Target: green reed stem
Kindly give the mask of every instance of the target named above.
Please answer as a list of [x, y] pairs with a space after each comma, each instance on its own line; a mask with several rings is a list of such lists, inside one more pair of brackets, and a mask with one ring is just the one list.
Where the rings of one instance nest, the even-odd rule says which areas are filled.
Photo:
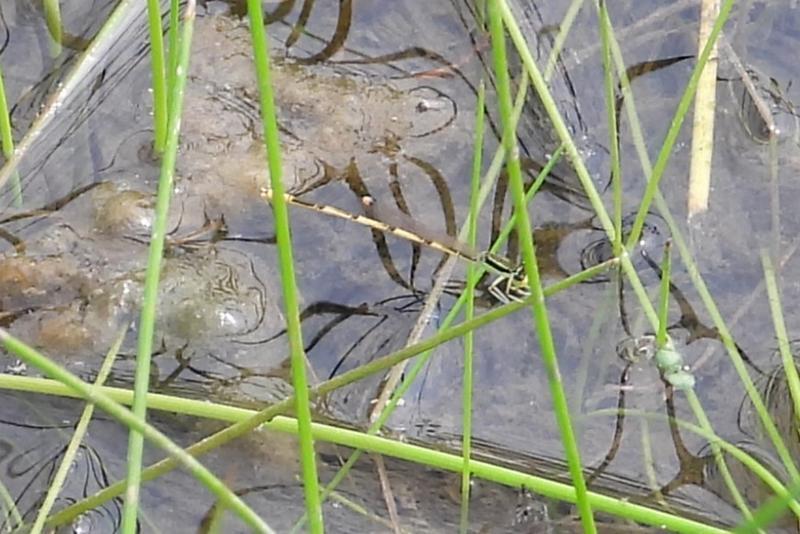
[[[462, 452], [463, 462], [461, 479], [460, 533], [467, 533], [469, 526], [469, 510], [471, 474], [470, 470], [472, 434], [472, 428], [474, 357], [474, 335], [470, 330], [464, 336], [464, 353], [462, 419]], [[482, 164], [485, 104], [485, 85], [481, 79], [478, 90], [473, 141], [473, 150], [467, 243], [474, 248], [477, 242], [477, 237], [479, 210], [479, 194]], [[474, 319], [474, 286], [468, 283], [465, 292], [465, 320]], [[476, 269], [475, 262], [470, 262], [467, 267], [467, 278], [471, 279]]]
[[58, 57], [62, 52], [63, 36], [60, 7], [60, 0], [43, 0], [43, 9], [47, 28], [51, 38], [50, 45], [51, 57]]
[[550, 81], [561, 52], [571, 29], [585, 0], [572, 0], [561, 22], [558, 26], [559, 30], [555, 38], [543, 73], [544, 79], [548, 82]]
[[[315, 397], [323, 396], [341, 388], [391, 368], [400, 363], [431, 350], [446, 342], [463, 336], [467, 332], [485, 326], [516, 312], [527, 305], [523, 302], [514, 302], [492, 310], [473, 319], [443, 330], [427, 339], [339, 375], [312, 388], [309, 393]], [[187, 452], [197, 457], [251, 431], [280, 414], [290, 412], [295, 407], [295, 396], [290, 397], [264, 409], [246, 420], [231, 426], [187, 448]], [[239, 408], [228, 407], [215, 409], [207, 403], [193, 403], [189, 401], [151, 393], [148, 397], [150, 407], [162, 407], [170, 411], [203, 417], [211, 417], [234, 421], [240, 420], [230, 414], [238, 413]], [[125, 481], [121, 481], [59, 512], [49, 519], [48, 526], [54, 526], [72, 520], [78, 515], [122, 494], [125, 488]], [[66, 396], [75, 396], [74, 392], [56, 383], [41, 379], [4, 375], [0, 374], [0, 387], [7, 389], [30, 390], [42, 393]], [[546, 288], [548, 295], [596, 275], [608, 268], [608, 264], [598, 266]], [[178, 464], [174, 459], [168, 458], [147, 468], [142, 474], [143, 481], [151, 480], [174, 469]], [[131, 403], [132, 392], [116, 388], [101, 388], [103, 392], [121, 402]]]
[[615, 237], [613, 225], [606, 211], [601, 198], [593, 184], [592, 179], [563, 119], [542, 75], [531, 54], [524, 36], [516, 23], [507, 3], [503, 1], [497, 1], [497, 6], [502, 16], [504, 24], [535, 90], [551, 120], [553, 129], [563, 144], [567, 157], [574, 167], [577, 176], [603, 229], [605, 230], [610, 242], [614, 243]]
[[[655, 205], [669, 228], [672, 240], [679, 252], [689, 277], [705, 306], [719, 334], [719, 338], [722, 342], [741, 381], [746, 393], [759, 417], [764, 429], [792, 480], [800, 480], [800, 475], [792, 457], [773, 422], [738, 350], [731, 334], [705, 282], [686, 242], [665, 200], [657, 188], [655, 188]], [[626, 72], [626, 66], [618, 42], [611, 33], [611, 45], [616, 69], [622, 85], [626, 114], [629, 121], [631, 134], [641, 165], [643, 174], [648, 177], [654, 173], [647, 150], [642, 129], [635, 108], [635, 101]], [[729, 488], [733, 493], [737, 488]]]
[[639, 208], [626, 243], [629, 250], [639, 241], [645, 220], [659, 183], [671, 155], [685, 117], [690, 107], [695, 94], [700, 76], [708, 60], [723, 26], [727, 20], [733, 5], [733, 0], [724, 0], [717, 18], [695, 66], [678, 105], [656, 161], [648, 180]]
[[5, 523], [11, 532], [16, 532], [22, 528], [24, 520], [15, 499], [14, 495], [12, 495], [7, 486], [3, 482], [0, 478], [0, 510], [2, 510]]
[[[163, 156], [156, 201], [155, 214], [144, 284], [142, 309], [140, 315], [135, 378], [135, 391], [132, 411], [135, 416], [144, 420], [146, 416], [150, 369], [157, 306], [160, 271], [168, 220], [168, 213], [173, 185], [175, 164], [177, 157], [184, 86], [188, 70], [195, 11], [195, 0], [189, 0], [184, 17], [183, 32], [181, 40], [180, 61], [175, 84], [172, 88], [171, 100], [174, 105], [170, 108], [169, 127], [166, 148]], [[138, 501], [141, 479], [143, 436], [136, 431], [129, 434], [128, 457], [128, 484], [123, 512], [122, 531], [126, 533], [135, 532], [137, 527]]]
[[785, 513], [787, 506], [794, 502], [800, 502], [800, 479], [788, 487], [786, 493], [773, 496], [757, 509], [750, 518], [742, 523], [733, 530], [733, 534], [750, 534], [756, 532], [760, 532], [767, 527]]
[[154, 145], [155, 152], [159, 154], [164, 152], [167, 141], [167, 128], [168, 104], [163, 37], [163, 31], [161, 19], [161, 10], [159, 0], [147, 0], [149, 33], [150, 37], [153, 93]]
[[[179, 57], [180, 16], [180, 0], [170, 0], [168, 40], [166, 79], [167, 88], [173, 87], [176, 81], [177, 68]], [[169, 91], [167, 91], [167, 99], [168, 97], [167, 108], [169, 109], [173, 103], [169, 101]]]
[[299, 423], [299, 444], [307, 515], [310, 519], [310, 529], [312, 533], [322, 533], [324, 528], [311, 427], [308, 387], [305, 366], [306, 359], [304, 350], [297, 297], [298, 293], [293, 265], [292, 246], [287, 205], [284, 198], [280, 145], [270, 71], [270, 61], [260, 0], [247, 0], [256, 71], [258, 78], [264, 137], [266, 145], [271, 187], [275, 193], [272, 204], [280, 266], [280, 271], [290, 352], [293, 385], [296, 399], [295, 408]]
[[772, 317], [785, 377], [793, 406], [793, 411], [795, 415], [794, 424], [790, 427], [800, 432], [800, 380], [796, 363], [790, 347], [789, 337], [787, 332], [781, 305], [780, 293], [770, 255], [767, 250], [762, 250], [761, 254], [767, 291]]
[[[584, 531], [590, 533], [596, 532], [595, 522], [587, 496], [587, 489], [583, 474], [579, 448], [573, 431], [568, 404], [560, 377], [555, 349], [537, 263], [521, 173], [517, 140], [509, 135], [506, 140], [507, 164], [511, 194], [514, 201], [518, 235], [522, 246], [522, 255], [533, 302], [532, 309], [534, 326], [538, 335], [542, 360], [546, 370], [555, 414], [573, 483], [575, 487], [578, 507]], [[513, 131], [514, 125], [511, 120], [512, 108], [509, 74], [505, 46], [505, 34], [502, 15], [497, 5], [505, 4], [504, 0], [496, 0], [489, 3], [489, 19], [500, 116], [506, 135]]]
[[[377, 436], [367, 436], [362, 432], [314, 423], [313, 430], [316, 439], [351, 447], [362, 447], [366, 450], [420, 463], [436, 468], [459, 472], [463, 466], [463, 457], [397, 441]], [[213, 418], [225, 421], [239, 421], [236, 426], [249, 422], [257, 418], [261, 419], [265, 429], [296, 434], [298, 430], [296, 419], [277, 415], [281, 411], [291, 411], [291, 399], [281, 401], [279, 411], [277, 405], [269, 408], [270, 415], [262, 418], [264, 411], [256, 413], [249, 409], [218, 405], [201, 400], [170, 398], [166, 395], [150, 394], [152, 406], [172, 412], [177, 408], [181, 413]], [[681, 532], [723, 532], [719, 529], [611, 497], [590, 493], [589, 497], [596, 509], [655, 525], [661, 525], [670, 531]], [[568, 485], [474, 459], [471, 470], [477, 477], [509, 486], [530, 488], [543, 496], [570, 502], [575, 502], [575, 489]], [[82, 396], [63, 384], [43, 379], [13, 376], [12, 381], [43, 385], [52, 384], [49, 390], [54, 394], [70, 396]], [[131, 391], [116, 388], [96, 387], [86, 384], [86, 388], [122, 402], [131, 402]], [[764, 469], [765, 481], [780, 492], [782, 487], [777, 481], [769, 479], [770, 473]], [[194, 456], [202, 454], [197, 444], [185, 451], [178, 449], [181, 454], [188, 453]], [[56, 519], [64, 520], [63, 510], [51, 518], [48, 525], [54, 524]], [[107, 499], [115, 497], [107, 492], [117, 487], [118, 483], [102, 491]], [[745, 453], [738, 451], [740, 461], [746, 462], [748, 457]], [[684, 424], [690, 431], [704, 432], [695, 426]], [[605, 410], [595, 415], [605, 416], [615, 410]], [[663, 419], [662, 415], [645, 414], [646, 417]], [[175, 459], [170, 458], [159, 463], [175, 463]], [[525, 306], [514, 302], [517, 311]], [[97, 506], [104, 501], [93, 500], [93, 505]], [[391, 367], [395, 362], [385, 367]]]
[[661, 267], [661, 279], [659, 295], [658, 325], [656, 341], [656, 345], [659, 349], [665, 346], [667, 342], [667, 331], [669, 309], [671, 266], [671, 244], [669, 241], [665, 244]]
[[619, 149], [619, 137], [616, 107], [616, 98], [610, 46], [610, 34], [612, 30], [605, 0], [599, 3], [599, 18], [601, 42], [601, 49], [604, 77], [604, 90], [607, 122], [609, 129], [609, 138], [611, 169], [611, 178], [613, 198], [613, 223], [615, 231], [615, 238], [612, 244], [614, 256], [619, 256], [622, 252], [623, 243], [622, 232], [622, 180]]
[[[47, 517], [53, 506], [73, 465], [76, 454], [91, 421], [94, 411], [95, 405], [87, 403], [76, 426], [69, 444], [63, 455], [58, 469], [49, 484], [48, 490], [31, 529], [31, 534], [38, 534], [44, 530]], [[102, 386], [110, 373], [117, 355], [130, 325], [126, 323], [120, 330], [116, 339], [108, 351], [94, 382], [95, 387]]]
[[[756, 459], [733, 444], [724, 440], [714, 433], [699, 425], [693, 424], [679, 418], [673, 420], [679, 427], [705, 439], [709, 443], [713, 443], [720, 451], [729, 455], [748, 469], [773, 492], [779, 497], [790, 498], [787, 502], [795, 515], [800, 519], [800, 502], [791, 499], [791, 493], [773, 473]], [[664, 421], [665, 415], [634, 409], [625, 409], [625, 416], [641, 417], [646, 420]], [[615, 409], [605, 409], [592, 412], [591, 417], [608, 416], [614, 416], [620, 412]]]
[[[735, 479], [729, 469], [719, 444], [716, 440], [711, 440], [709, 445], [720, 475], [734, 502], [737, 507], [741, 512], [744, 518], [749, 519], [752, 515], [747, 502], [744, 498]], [[711, 423], [707, 418], [702, 406], [693, 389], [685, 390], [687, 402], [688, 402], [692, 412], [698, 419], [702, 428], [708, 432], [714, 432]]]
[[[35, 367], [51, 378], [63, 384], [71, 393], [97, 406], [109, 415], [134, 431], [143, 435], [150, 441], [168, 453], [172, 460], [183, 466], [219, 499], [221, 503], [239, 515], [246, 524], [257, 532], [271, 532], [268, 526], [232, 491], [192, 456], [183, 450], [162, 433], [146, 423], [144, 419], [128, 410], [110, 398], [105, 392], [106, 388], [102, 388], [88, 384], [53, 361], [9, 334], [0, 328], [0, 345], [29, 365]], [[128, 500], [137, 496], [126, 492], [126, 509]], [[50, 517], [48, 524], [54, 520]]]
[[[10, 119], [10, 111], [8, 106], [2, 72], [2, 68], [0, 68], [0, 140], [2, 143], [2, 150], [5, 160], [9, 161], [12, 157], [14, 153], [14, 144]], [[22, 192], [18, 172], [15, 170], [11, 177], [14, 200], [14, 205], [19, 208], [22, 204]]]

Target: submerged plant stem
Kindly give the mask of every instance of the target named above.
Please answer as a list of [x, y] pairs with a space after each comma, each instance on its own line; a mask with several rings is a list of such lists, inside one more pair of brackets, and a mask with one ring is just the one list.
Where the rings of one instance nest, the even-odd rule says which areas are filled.
[[509, 134], [513, 132], [512, 105], [508, 65], [505, 48], [506, 38], [500, 4], [505, 5], [505, 0], [494, 0], [489, 3], [489, 17], [498, 101], [504, 132], [510, 188], [514, 203], [518, 235], [520, 239], [524, 264], [532, 296], [533, 321], [541, 349], [541, 357], [547, 373], [554, 410], [566, 455], [572, 481], [575, 486], [577, 503], [584, 531], [590, 533], [596, 532], [595, 522], [587, 496], [587, 488], [583, 474], [579, 448], [573, 431], [568, 404], [560, 377], [557, 359], [535, 253], [519, 159], [516, 137]]
[[279, 257], [281, 281], [284, 301], [287, 333], [289, 342], [292, 378], [295, 395], [295, 410], [298, 420], [300, 453], [306, 508], [311, 533], [322, 533], [324, 529], [311, 425], [308, 385], [306, 374], [306, 359], [301, 330], [297, 287], [294, 270], [292, 246], [287, 205], [285, 201], [279, 137], [270, 70], [270, 61], [260, 0], [247, 0], [256, 71], [258, 79], [263, 127], [272, 190], [276, 193], [272, 206]]
[[[171, 107], [166, 148], [162, 162], [155, 209], [155, 214], [144, 284], [142, 309], [140, 315], [135, 378], [135, 391], [132, 409], [134, 415], [144, 421], [146, 415], [152, 352], [161, 264], [167, 228], [168, 213], [173, 185], [175, 164], [177, 157], [184, 86], [188, 70], [195, 11], [195, 0], [189, 0], [186, 8], [179, 62], [176, 75], [176, 82], [172, 89]], [[123, 511], [122, 532], [133, 533], [137, 530], [138, 498], [140, 489], [143, 448], [143, 434], [132, 430], [129, 436], [127, 467], [128, 478], [125, 503]]]

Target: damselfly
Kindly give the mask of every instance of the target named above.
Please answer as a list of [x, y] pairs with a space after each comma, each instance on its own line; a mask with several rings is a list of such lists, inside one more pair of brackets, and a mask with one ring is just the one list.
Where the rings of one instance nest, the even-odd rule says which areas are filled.
[[[488, 252], [478, 253], [465, 244], [450, 236], [434, 239], [425, 236], [413, 219], [398, 211], [392, 212], [391, 219], [400, 219], [396, 224], [390, 223], [373, 216], [378, 210], [378, 204], [371, 196], [365, 196], [360, 199], [367, 215], [355, 214], [333, 206], [307, 201], [290, 194], [284, 194], [285, 201], [290, 204], [334, 217], [352, 221], [376, 230], [449, 254], [474, 262], [482, 263], [497, 276], [488, 287], [488, 292], [501, 303], [507, 303], [511, 301], [522, 301], [530, 295], [528, 281], [522, 265], [516, 266], [506, 258]], [[262, 187], [261, 196], [270, 203], [273, 198], [273, 190]]]

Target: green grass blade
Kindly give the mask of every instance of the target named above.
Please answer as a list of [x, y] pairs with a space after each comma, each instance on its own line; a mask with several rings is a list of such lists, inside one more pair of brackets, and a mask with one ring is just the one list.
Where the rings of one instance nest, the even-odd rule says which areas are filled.
[[622, 240], [622, 188], [619, 146], [619, 136], [617, 120], [616, 99], [610, 43], [611, 26], [605, 0], [599, 3], [599, 13], [601, 44], [601, 49], [604, 77], [604, 91], [606, 110], [606, 117], [609, 130], [609, 138], [612, 188], [613, 198], [613, 221], [615, 238], [612, 243], [614, 255], [618, 257], [622, 252], [623, 245]]
[[747, 520], [738, 526], [733, 531], [734, 534], [749, 534], [763, 531], [767, 527], [781, 516], [785, 512], [787, 507], [792, 501], [800, 501], [800, 481], [797, 481], [787, 489], [786, 495], [777, 495], [772, 497], [766, 502]]
[[605, 208], [566, 124], [560, 114], [554, 99], [550, 93], [546, 83], [531, 54], [524, 36], [514, 18], [513, 14], [505, 1], [498, 1], [497, 5], [502, 15], [504, 24], [528, 75], [551, 121], [553, 129], [564, 145], [564, 149], [568, 158], [573, 165], [579, 180], [601, 225], [612, 243], [615, 239], [614, 228]]
[[[139, 416], [126, 409], [105, 394], [106, 389], [87, 384], [73, 374], [27, 345], [0, 328], [0, 344], [27, 364], [41, 370], [44, 374], [61, 383], [69, 389], [71, 393], [92, 403], [111, 416], [134, 431], [143, 435], [150, 441], [165, 451], [197, 478], [205, 486], [226, 506], [237, 513], [247, 525], [257, 532], [272, 532], [270, 528], [235, 494], [193, 457], [183, 450], [166, 436], [148, 424]], [[132, 399], [129, 391], [128, 398]]]
[[[155, 219], [152, 232], [144, 284], [142, 309], [140, 314], [135, 381], [135, 391], [132, 413], [144, 420], [147, 408], [146, 395], [149, 387], [150, 365], [154, 335], [160, 271], [168, 220], [168, 213], [174, 178], [174, 168], [177, 157], [184, 86], [188, 70], [196, 2], [190, 0], [186, 8], [179, 65], [175, 84], [172, 88], [171, 100], [174, 104], [170, 110], [169, 125], [166, 148], [162, 162], [155, 209]], [[143, 435], [132, 431], [129, 437], [127, 474], [128, 486], [123, 515], [122, 532], [135, 532], [137, 527], [138, 499], [140, 485], [143, 447]]]
[[[716, 464], [725, 485], [732, 497], [734, 502], [746, 519], [750, 518], [752, 514], [746, 501], [739, 490], [739, 488], [728, 467], [719, 444], [715, 439], [709, 443]], [[708, 420], [698, 398], [693, 390], [685, 390], [686, 398], [692, 411], [698, 419], [703, 429], [708, 432], [712, 432], [712, 426], [710, 420]]]
[[93, 84], [98, 71], [107, 60], [109, 51], [116, 45], [119, 35], [141, 18], [145, 5], [139, 0], [121, 0], [95, 37], [90, 46], [85, 50], [58, 87], [57, 91], [47, 99], [44, 107], [9, 158], [0, 170], [0, 189], [13, 176], [20, 162], [35, 146], [57, 119], [63, 115], [63, 109], [73, 104], [74, 95], [80, 93], [80, 89], [88, 84]]
[[24, 520], [15, 501], [14, 497], [2, 481], [0, 479], [0, 513], [4, 519], [8, 527], [14, 532], [18, 530], [23, 526]]
[[[57, 471], [49, 484], [48, 491], [38, 512], [31, 530], [32, 534], [37, 534], [43, 531], [45, 527], [45, 522], [68, 475], [79, 447], [85, 435], [94, 412], [95, 405], [89, 403], [84, 409]], [[127, 323], [120, 331], [116, 339], [108, 351], [95, 380], [95, 387], [102, 386], [110, 373], [129, 326]]]
[[[656, 187], [654, 197], [657, 210], [669, 227], [672, 240], [677, 248], [692, 283], [699, 295], [719, 333], [720, 338], [742, 383], [743, 387], [776, 451], [792, 480], [800, 480], [800, 473], [791, 454], [788, 450], [772, 420], [739, 352], [730, 331], [720, 313], [685, 240], [666, 202]], [[636, 111], [633, 94], [630, 90], [630, 82], [625, 71], [626, 67], [618, 44], [612, 33], [611, 38], [612, 51], [618, 75], [622, 84], [626, 112], [634, 144], [645, 176], [651, 176], [653, 171]], [[645, 293], [636, 280], [631, 280], [635, 291]], [[651, 317], [650, 309], [646, 305], [644, 311]], [[622, 262], [624, 266], [631, 262]]]
[[645, 218], [648, 212], [661, 178], [665, 170], [685, 117], [692, 103], [700, 77], [723, 27], [728, 18], [734, 3], [733, 0], [725, 0], [722, 5], [716, 21], [695, 66], [681, 98], [652, 171], [648, 178], [647, 185], [644, 193], [627, 241], [627, 246], [630, 250], [639, 240], [643, 227]]
[[[385, 371], [406, 360], [424, 354], [441, 345], [517, 312], [531, 303], [512, 302], [457, 325], [444, 328], [434, 335], [412, 346], [404, 348], [328, 380], [312, 388], [309, 393], [314, 397], [320, 397], [373, 375]], [[187, 448], [186, 452], [199, 456], [236, 438], [256, 428], [280, 414], [289, 412], [294, 408], [295, 400], [293, 395], [243, 420], [240, 415], [248, 413], [240, 408], [213, 406], [208, 403], [148, 393], [148, 406], [189, 415], [211, 417], [227, 421], [241, 421], [208, 438]], [[80, 397], [71, 389], [57, 382], [45, 379], [0, 374], [0, 387], [5, 389], [27, 391], [71, 397]], [[126, 484], [121, 481], [59, 512], [48, 520], [48, 526], [54, 526], [72, 520], [78, 515], [122, 494]], [[583, 281], [593, 278], [618, 262], [614, 259], [544, 288], [547, 297]], [[178, 464], [173, 458], [168, 458], [143, 470], [143, 481], [151, 480], [174, 469]], [[133, 393], [125, 389], [103, 387], [100, 391], [117, 402], [131, 404]]]
[[283, 194], [282, 168], [279, 137], [269, 67], [270, 61], [260, 0], [247, 0], [256, 69], [258, 78], [264, 136], [266, 144], [271, 186], [275, 194], [272, 204], [279, 258], [287, 331], [290, 349], [292, 377], [296, 401], [296, 413], [300, 424], [299, 441], [304, 490], [311, 533], [323, 532], [323, 521], [311, 427], [308, 386], [305, 369], [306, 361], [300, 323], [297, 286], [294, 273], [292, 247], [288, 211]]
[[661, 268], [661, 280], [659, 294], [659, 302], [658, 327], [656, 341], [656, 347], [661, 348], [667, 344], [667, 327], [669, 323], [669, 308], [671, 265], [671, 243], [668, 241], [665, 245]]
[[[783, 315], [779, 289], [776, 281], [774, 268], [768, 251], [762, 250], [761, 254], [769, 302], [784, 373], [793, 406], [795, 416], [793, 428], [795, 432], [800, 432], [800, 380], [798, 376], [797, 364], [791, 350], [789, 339]], [[784, 429], [784, 431], [791, 431], [791, 429]]]
[[[506, 145], [507, 161], [510, 187], [515, 209], [518, 234], [522, 248], [522, 254], [532, 296], [533, 321], [538, 335], [542, 358], [548, 377], [555, 414], [573, 483], [576, 489], [577, 503], [584, 531], [591, 533], [596, 532], [593, 514], [588, 499], [579, 450], [572, 427], [568, 404], [561, 380], [550, 325], [535, 254], [532, 233], [524, 197], [525, 193], [521, 173], [517, 143], [514, 137], [508, 136]], [[512, 107], [508, 63], [506, 59], [504, 22], [498, 5], [505, 4], [504, 0], [497, 0], [489, 3], [489, 17], [496, 82], [501, 121], [507, 134], [514, 126], [511, 121]]]
[[167, 140], [167, 126], [168, 103], [165, 64], [165, 57], [163, 39], [163, 31], [161, 19], [161, 9], [159, 0], [148, 0], [147, 5], [150, 41], [151, 45], [151, 56], [153, 95], [154, 143], [154, 151], [159, 154], [165, 151]]
[[543, 74], [546, 81], [550, 81], [561, 52], [571, 29], [585, 0], [572, 0], [561, 22], [558, 27], [559, 31], [553, 41], [552, 47]]
[[[0, 66], [0, 140], [2, 143], [2, 150], [4, 157], [7, 162], [14, 156], [14, 144], [10, 118], [10, 112], [7, 101], [2, 71]], [[12, 190], [14, 197], [14, 205], [19, 208], [22, 204], [22, 195], [21, 186], [18, 173], [16, 171], [11, 175], [12, 185]]]
[[[169, 22], [168, 35], [168, 53], [166, 75], [166, 87], [170, 88], [174, 86], [175, 82], [179, 57], [180, 16], [180, 0], [170, 0]], [[173, 104], [169, 101], [169, 93], [167, 90], [167, 109]]]
[[[460, 532], [467, 533], [469, 526], [469, 509], [471, 473], [470, 469], [472, 436], [472, 427], [474, 356], [474, 332], [468, 331], [464, 338], [464, 353], [462, 417], [462, 451], [463, 463], [461, 481]], [[470, 194], [470, 204], [467, 243], [474, 248], [477, 241], [477, 236], [479, 209], [479, 195], [482, 161], [485, 105], [485, 86], [482, 79], [478, 88], [473, 141], [473, 155]], [[465, 320], [474, 319], [474, 286], [468, 283], [465, 292]], [[467, 268], [467, 280], [472, 280], [477, 266], [471, 261]]]
[[47, 28], [51, 39], [50, 44], [51, 57], [58, 57], [62, 52], [63, 36], [60, 7], [60, 0], [43, 0], [43, 9]]

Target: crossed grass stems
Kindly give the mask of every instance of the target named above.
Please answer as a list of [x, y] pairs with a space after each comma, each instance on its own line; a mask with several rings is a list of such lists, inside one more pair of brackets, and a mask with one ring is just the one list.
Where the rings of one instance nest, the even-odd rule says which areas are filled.
[[[452, 236], [433, 236], [433, 232], [423, 227], [410, 216], [367, 195], [360, 198], [365, 214], [357, 214], [331, 205], [306, 200], [289, 193], [284, 193], [283, 198], [288, 204], [320, 214], [353, 222], [441, 252], [483, 265], [495, 275], [486, 290], [499, 303], [522, 302], [532, 294], [522, 265], [516, 265], [508, 258], [487, 251], [479, 252]], [[623, 292], [620, 283], [619, 306], [624, 329], [628, 335], [617, 347], [617, 354], [625, 363], [619, 379], [618, 412], [609, 449], [599, 464], [588, 473], [587, 484], [592, 484], [604, 473], [616, 457], [622, 443], [626, 406], [626, 393], [630, 388], [630, 375], [634, 366], [645, 360], [652, 360], [656, 351], [655, 335], [634, 336], [625, 310]], [[670, 431], [681, 467], [673, 479], [659, 489], [654, 489], [648, 498], [662, 498], [684, 484], [691, 483], [702, 485], [706, 469], [714, 459], [711, 455], [700, 457], [691, 454], [684, 444], [674, 419], [676, 412], [672, 388], [668, 389], [665, 401], [670, 423]], [[683, 323], [694, 323], [698, 318], [678, 288], [670, 283], [671, 292], [679, 299], [684, 314], [676, 327], [690, 327]], [[643, 248], [641, 254], [647, 266], [660, 276], [664, 276], [660, 268]], [[272, 203], [275, 192], [263, 186], [259, 191], [264, 201]], [[693, 328], [699, 337], [718, 337], [710, 334], [708, 327]], [[449, 291], [463, 289], [464, 283], [454, 282], [447, 284]], [[608, 277], [601, 276], [587, 281], [611, 281]], [[597, 265], [602, 264], [602, 258], [595, 258]], [[393, 223], [386, 222], [378, 217], [389, 218]], [[606, 244], [605, 239], [594, 244]], [[583, 263], [584, 270], [590, 266]]]
[[[485, 254], [470, 254], [456, 254], [472, 261], [477, 261], [481, 262], [494, 271], [496, 276], [490, 287], [490, 292], [498, 301], [505, 302], [523, 300], [530, 289], [527, 278], [518, 266], [514, 267], [503, 258]], [[731, 347], [732, 341], [725, 328], [720, 328], [723, 341], [728, 345], [729, 351], [736, 352], [737, 347]], [[635, 274], [629, 265], [624, 265], [627, 274], [635, 279]], [[672, 147], [665, 143], [665, 150], [669, 151]], [[652, 172], [646, 172], [646, 176], [653, 176]], [[700, 69], [704, 61], [699, 61]], [[657, 195], [656, 199], [657, 203], [661, 202]], [[656, 179], [652, 178], [653, 182], [657, 183]], [[715, 322], [720, 321], [716, 316]], [[644, 207], [649, 201], [643, 203]], [[664, 211], [660, 205], [661, 212]], [[422, 244], [432, 245], [423, 242]], [[659, 169], [656, 174], [660, 173]]]

